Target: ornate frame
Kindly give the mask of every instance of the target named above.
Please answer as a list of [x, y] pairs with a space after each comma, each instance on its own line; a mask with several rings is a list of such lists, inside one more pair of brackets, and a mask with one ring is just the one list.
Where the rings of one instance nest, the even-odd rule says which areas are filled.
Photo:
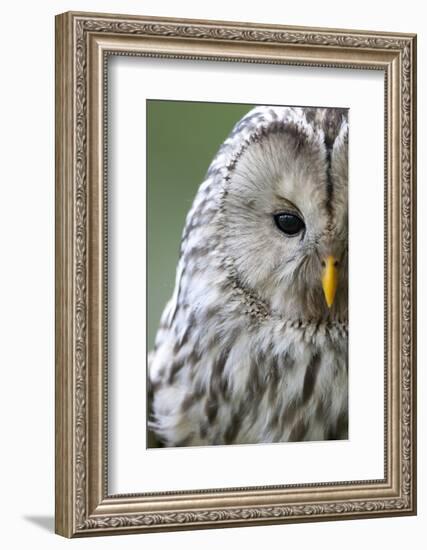
[[[416, 514], [416, 257], [415, 179], [416, 59], [416, 36], [409, 34], [288, 27], [229, 22], [185, 20], [130, 16], [81, 13], [65, 13], [56, 17], [56, 511], [56, 532], [66, 537], [322, 520]], [[386, 293], [386, 366], [385, 479], [354, 482], [137, 495], [108, 495], [106, 479], [106, 442], [105, 295], [103, 267], [106, 260], [104, 215], [106, 59], [108, 55], [142, 55], [146, 56], [373, 69], [385, 72], [386, 273], [388, 281]]]

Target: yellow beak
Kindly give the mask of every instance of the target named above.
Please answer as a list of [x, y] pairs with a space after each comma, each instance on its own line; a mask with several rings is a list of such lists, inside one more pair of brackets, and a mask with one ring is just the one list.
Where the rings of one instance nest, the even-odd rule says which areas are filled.
[[322, 285], [326, 301], [328, 308], [332, 308], [331, 307], [334, 301], [337, 288], [338, 278], [337, 259], [336, 261], [335, 257], [331, 255], [327, 257], [322, 275]]

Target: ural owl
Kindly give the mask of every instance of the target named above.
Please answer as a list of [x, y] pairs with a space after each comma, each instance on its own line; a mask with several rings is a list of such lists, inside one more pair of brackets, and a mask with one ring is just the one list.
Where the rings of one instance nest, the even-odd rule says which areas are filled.
[[212, 162], [187, 217], [183, 234], [174, 292], [163, 313], [152, 353], [149, 358], [149, 427], [163, 446], [212, 445], [338, 439], [348, 438], [348, 118], [346, 110], [330, 108], [297, 108], [262, 106], [254, 109], [238, 122]]

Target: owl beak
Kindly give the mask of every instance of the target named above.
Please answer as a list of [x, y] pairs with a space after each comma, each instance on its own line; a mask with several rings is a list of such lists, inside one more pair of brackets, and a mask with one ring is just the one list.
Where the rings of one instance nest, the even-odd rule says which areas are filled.
[[330, 255], [322, 263], [323, 267], [322, 280], [322, 285], [326, 301], [328, 308], [332, 308], [331, 307], [334, 301], [337, 288], [338, 278], [338, 270], [337, 268], [338, 262], [334, 256]]

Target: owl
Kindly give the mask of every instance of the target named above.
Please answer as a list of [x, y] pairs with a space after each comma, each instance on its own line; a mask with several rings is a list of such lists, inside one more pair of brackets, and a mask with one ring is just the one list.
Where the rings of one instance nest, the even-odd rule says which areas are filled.
[[348, 114], [346, 109], [259, 106], [253, 109], [237, 123], [213, 160], [188, 214], [183, 232], [174, 292], [163, 313], [148, 367], [149, 405], [149, 429], [162, 446], [192, 446], [346, 439], [348, 434]]

